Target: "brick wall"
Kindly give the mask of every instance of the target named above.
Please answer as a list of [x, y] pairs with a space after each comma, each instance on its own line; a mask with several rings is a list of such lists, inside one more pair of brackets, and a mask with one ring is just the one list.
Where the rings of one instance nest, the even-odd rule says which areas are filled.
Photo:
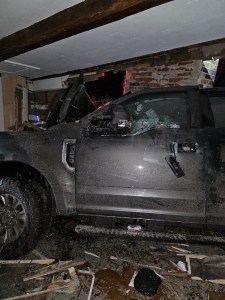
[[128, 92], [133, 92], [141, 90], [148, 88], [167, 87], [177, 86], [198, 85], [199, 78], [202, 67], [202, 60], [191, 60], [187, 61], [182, 61], [178, 63], [174, 64], [163, 65], [157, 66], [151, 66], [148, 63], [142, 64], [127, 68], [126, 72], [125, 91]]

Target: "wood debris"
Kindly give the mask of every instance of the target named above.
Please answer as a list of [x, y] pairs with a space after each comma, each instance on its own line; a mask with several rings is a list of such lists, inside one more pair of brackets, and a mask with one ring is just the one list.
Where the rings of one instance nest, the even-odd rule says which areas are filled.
[[33, 297], [38, 295], [42, 295], [48, 293], [52, 291], [58, 290], [59, 288], [63, 289], [61, 288], [68, 288], [70, 284], [68, 283], [67, 283], [63, 286], [56, 285], [53, 287], [51, 287], [45, 290], [41, 291], [28, 293], [18, 296], [7, 298], [1, 299], [4, 300], [14, 300], [28, 298]]
[[176, 254], [179, 256], [184, 256], [186, 260], [187, 266], [187, 271], [190, 276], [191, 274], [191, 267], [190, 260], [191, 258], [202, 259], [208, 256], [204, 255], [194, 254]]
[[161, 268], [156, 266], [150, 265], [142, 264], [135, 262], [125, 259], [116, 257], [114, 256], [110, 256], [110, 259], [113, 260], [117, 260], [129, 263], [135, 265], [142, 267], [150, 268], [153, 269], [157, 270], [161, 270]]
[[[195, 254], [177, 254], [180, 256], [185, 256], [186, 261], [187, 265], [188, 275], [191, 276], [191, 279], [196, 280], [205, 280], [205, 281], [217, 284], [225, 285], [225, 277], [224, 273], [225, 265], [225, 256], [210, 256]], [[191, 259], [196, 260], [197, 260], [199, 265], [195, 266], [193, 271], [194, 262], [193, 260], [191, 264]]]
[[99, 258], [101, 257], [91, 252], [85, 251], [83, 252], [87, 255], [88, 255], [98, 258]]
[[62, 262], [46, 267], [42, 268], [34, 272], [30, 277], [24, 278], [24, 282], [25, 281], [32, 279], [38, 279], [42, 278], [47, 275], [53, 274], [57, 272], [60, 272], [68, 270], [68, 271], [70, 278], [65, 280], [61, 279], [57, 280], [53, 280], [48, 286], [45, 290], [35, 291], [29, 292], [25, 294], [13, 297], [2, 299], [5, 300], [14, 300], [28, 298], [52, 292], [65, 293], [73, 295], [79, 290], [80, 283], [78, 278], [74, 267], [76, 267], [80, 266], [84, 264], [84, 261], [79, 262], [69, 261], [64, 261], [66, 262]]
[[79, 274], [90, 275], [92, 276], [92, 279], [90, 288], [87, 300], [90, 300], [91, 298], [92, 293], [94, 285], [95, 279], [95, 275], [90, 269], [90, 267], [88, 271], [84, 270], [79, 270], [79, 272], [78, 270]]
[[168, 289], [171, 289], [169, 290], [173, 293], [174, 297], [174, 300], [187, 300], [186, 296], [185, 298], [184, 296], [175, 284], [171, 282], [167, 279], [165, 279], [164, 283]]
[[31, 260], [0, 260], [0, 265], [7, 264], [36, 264], [45, 265], [49, 265], [55, 262], [55, 259], [33, 259]]
[[23, 281], [27, 281], [33, 279], [35, 279], [41, 277], [59, 272], [66, 270], [71, 267], [77, 267], [82, 265], [86, 262], [84, 261], [77, 262], [71, 261], [61, 262], [60, 260], [60, 262], [49, 266], [36, 271], [31, 274], [31, 275], [24, 278], [23, 277]]
[[187, 254], [192, 252], [185, 249], [180, 248], [173, 246], [167, 246], [166, 249], [171, 252], [180, 253]]

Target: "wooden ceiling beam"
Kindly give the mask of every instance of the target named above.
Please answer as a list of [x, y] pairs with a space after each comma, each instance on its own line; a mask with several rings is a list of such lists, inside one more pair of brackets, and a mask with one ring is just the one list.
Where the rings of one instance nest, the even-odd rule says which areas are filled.
[[171, 1], [173, 0], [90, 0], [86, 0], [86, 1], [79, 3], [30, 26], [14, 33], [1, 39], [0, 40], [0, 61], [2, 61], [26, 52], [72, 36], [110, 23], [151, 8]]

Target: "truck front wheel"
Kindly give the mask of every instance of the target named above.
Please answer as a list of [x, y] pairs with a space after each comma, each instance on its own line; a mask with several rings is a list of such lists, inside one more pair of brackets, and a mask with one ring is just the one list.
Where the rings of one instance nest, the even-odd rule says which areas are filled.
[[50, 220], [43, 220], [43, 216], [47, 217], [43, 209], [43, 205], [42, 200], [33, 185], [25, 181], [18, 180], [14, 178], [9, 177], [7, 178], [0, 179], [0, 258], [7, 259], [18, 258], [33, 249], [36, 244], [39, 240], [43, 231], [43, 221], [50, 223]]

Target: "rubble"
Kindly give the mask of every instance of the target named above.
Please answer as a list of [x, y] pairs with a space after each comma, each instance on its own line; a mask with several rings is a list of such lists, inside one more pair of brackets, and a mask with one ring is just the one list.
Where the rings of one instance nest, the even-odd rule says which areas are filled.
[[190, 272], [192, 276], [197, 276], [204, 280], [209, 280], [224, 279], [225, 282], [225, 256], [212, 256], [210, 257], [205, 257], [200, 259], [198, 258], [191, 258], [190, 264], [191, 268]]
[[[0, 261], [0, 299], [12, 300], [35, 297], [35, 299], [50, 299], [107, 300], [128, 300], [135, 299], [146, 300], [150, 297], [140, 292], [134, 283], [136, 276], [144, 268], [150, 269], [162, 279], [152, 300], [220, 300], [225, 292], [225, 249], [221, 246], [175, 244], [149, 241], [132, 241], [128, 239], [114, 239], [103, 237], [91, 237], [75, 236], [72, 226], [65, 228], [63, 224], [68, 223], [68, 220], [62, 219], [55, 222], [51, 232], [38, 246], [35, 250], [21, 260], [11, 261]], [[146, 286], [150, 288], [151, 283], [146, 280]], [[138, 284], [144, 284], [142, 278]], [[134, 286], [130, 285], [132, 277]], [[182, 265], [181, 270], [176, 267]]]
[[208, 300], [224, 300], [225, 298], [225, 292], [223, 291], [210, 291], [208, 294]]
[[187, 272], [186, 266], [184, 262], [182, 261], [178, 261], [177, 265], [176, 265], [178, 270], [179, 270], [183, 272]]
[[91, 275], [92, 277], [92, 279], [90, 288], [87, 300], [90, 300], [91, 298], [92, 293], [94, 285], [95, 279], [95, 275], [90, 269], [90, 267], [88, 271], [82, 270], [77, 271], [80, 273], [78, 274]]
[[83, 265], [85, 262], [86, 261], [75, 262], [71, 261], [67, 261], [65, 262], [59, 261], [59, 262], [53, 265], [40, 269], [35, 272], [34, 272], [27, 277], [23, 278], [23, 281], [28, 281], [32, 279], [37, 279], [37, 278], [52, 274], [61, 272], [68, 269], [72, 267], [75, 267]]

